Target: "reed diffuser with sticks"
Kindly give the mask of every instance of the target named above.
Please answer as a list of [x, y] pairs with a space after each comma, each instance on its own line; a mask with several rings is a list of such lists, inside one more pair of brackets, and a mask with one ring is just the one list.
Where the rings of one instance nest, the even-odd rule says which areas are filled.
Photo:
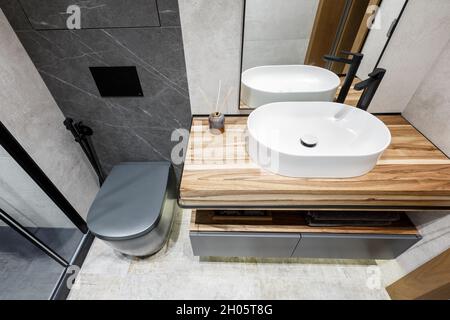
[[217, 135], [223, 134], [225, 130], [225, 119], [224, 115], [220, 112], [217, 111], [212, 113], [209, 116], [209, 128], [211, 133]]
[[[210, 114], [209, 117], [209, 128], [211, 133], [217, 135], [223, 134], [225, 131], [225, 118], [224, 114], [219, 111], [219, 103], [221, 92], [221, 81], [219, 81], [219, 85], [217, 98], [215, 107], [215, 111]], [[224, 103], [225, 103], [228, 98], [230, 92], [229, 92], [226, 97]]]

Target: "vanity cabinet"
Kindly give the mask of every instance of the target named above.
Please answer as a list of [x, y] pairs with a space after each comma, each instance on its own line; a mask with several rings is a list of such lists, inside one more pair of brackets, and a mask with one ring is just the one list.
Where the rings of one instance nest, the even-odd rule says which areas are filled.
[[[291, 178], [275, 174], [262, 169], [251, 160], [246, 150], [247, 142], [247, 116], [226, 116], [225, 121], [225, 132], [220, 135], [211, 135], [207, 117], [194, 117], [191, 129], [180, 186], [179, 204], [184, 208], [193, 210], [190, 234], [193, 252], [197, 256], [227, 256], [328, 258], [339, 259], [393, 259], [421, 240], [420, 234], [405, 213], [401, 221], [382, 227], [309, 227], [303, 215], [307, 210], [350, 211], [404, 212], [413, 211], [450, 210], [450, 159], [438, 149], [400, 115], [378, 115], [379, 120], [385, 123], [392, 135], [392, 142], [372, 171], [362, 176], [348, 179]], [[231, 216], [233, 210], [250, 212], [248, 216]], [[263, 216], [254, 213], [258, 210], [266, 211]]]
[[193, 252], [195, 256], [213, 256], [236, 257], [290, 257], [295, 250], [299, 242], [300, 238], [300, 234], [264, 233], [225, 232], [191, 232], [190, 236]]
[[301, 235], [301, 239], [298, 245], [294, 251], [292, 257], [319, 258], [344, 259], [394, 259], [420, 240], [420, 236], [416, 235], [386, 235], [354, 234], [350, 235], [346, 234], [317, 234], [305, 233]]
[[350, 259], [394, 259], [416, 243], [422, 238], [412, 223], [404, 213], [401, 220], [389, 226], [379, 227], [308, 227], [305, 218], [306, 212], [292, 211], [267, 211], [265, 216], [232, 216], [219, 214], [224, 211], [204, 210], [193, 210], [190, 238], [194, 256], [251, 257], [278, 257]]

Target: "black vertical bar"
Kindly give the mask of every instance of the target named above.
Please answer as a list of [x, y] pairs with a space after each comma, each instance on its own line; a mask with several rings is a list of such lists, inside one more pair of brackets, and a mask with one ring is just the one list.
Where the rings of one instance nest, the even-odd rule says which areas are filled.
[[162, 27], [160, 12], [159, 10], [159, 6], [158, 1], [160, 0], [156, 0], [155, 3], [157, 15], [158, 17], [159, 27]]
[[238, 110], [240, 110], [241, 96], [241, 85], [242, 73], [244, 72], [243, 67], [244, 54], [245, 34], [245, 29], [246, 9], [246, 0], [243, 0], [243, 15], [242, 19], [241, 46], [240, 66], [240, 70], [239, 81], [240, 81], [238, 91], [238, 102], [237, 100], [238, 106]]
[[[354, 0], [346, 0], [346, 1], [343, 12], [342, 12], [338, 26], [335, 37], [332, 44], [331, 50], [329, 54], [332, 55], [338, 55], [337, 52], [338, 45], [343, 33], [345, 24], [348, 18], [353, 1]], [[329, 61], [326, 66], [326, 68], [331, 70], [333, 63], [334, 62]]]
[[[70, 266], [79, 266], [80, 270], [87, 255], [95, 237], [89, 232], [84, 235], [82, 240], [79, 245], [75, 254], [70, 262]], [[78, 276], [78, 274], [69, 273], [69, 271], [73, 271], [67, 268], [64, 273], [61, 277], [56, 285], [51, 297], [50, 300], [66, 300], [69, 294], [71, 289], [67, 285], [70, 277]]]
[[409, 1], [410, 0], [406, 0], [403, 7], [402, 8], [400, 13], [396, 20], [394, 28], [391, 30], [390, 31], [390, 35], [387, 40], [378, 59], [374, 68], [376, 69], [379, 65], [383, 56], [391, 40], [393, 33], [394, 35], [395, 30], [397, 27], [400, 20], [403, 15]]
[[0, 122], [0, 143], [3, 147], [14, 159], [33, 180], [62, 211], [77, 228], [85, 234], [89, 231], [86, 223], [82, 217], [78, 213], [41, 169], [3, 124], [4, 123]]

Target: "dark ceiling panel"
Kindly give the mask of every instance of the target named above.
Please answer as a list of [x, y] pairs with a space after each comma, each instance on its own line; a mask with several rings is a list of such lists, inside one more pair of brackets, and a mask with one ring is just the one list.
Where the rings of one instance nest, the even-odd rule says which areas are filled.
[[18, 0], [0, 0], [0, 8], [3, 12], [9, 21], [14, 30], [26, 30], [33, 29], [27, 18]]
[[81, 29], [92, 28], [145, 27], [154, 27], [160, 25], [155, 0], [57, 0], [19, 0], [34, 29], [44, 29], [48, 30], [55, 29], [67, 29], [67, 19], [71, 16], [67, 13], [67, 8], [72, 5], [78, 5], [81, 10]]

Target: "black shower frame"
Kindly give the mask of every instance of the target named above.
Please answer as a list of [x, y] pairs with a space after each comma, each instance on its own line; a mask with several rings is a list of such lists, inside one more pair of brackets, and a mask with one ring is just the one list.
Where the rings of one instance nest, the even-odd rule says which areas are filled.
[[67, 285], [67, 280], [72, 276], [68, 267], [75, 265], [81, 267], [84, 260], [95, 237], [90, 233], [86, 223], [80, 215], [37, 164], [20, 144], [0, 120], [0, 144], [6, 151], [28, 175], [54, 203], [71, 222], [84, 234], [75, 253], [69, 261], [60, 256], [43, 242], [36, 238], [5, 212], [1, 210], [3, 216], [2, 220], [22, 236], [46, 254], [65, 268], [49, 299], [52, 300], [62, 300], [66, 299], [70, 291]]
[[4, 125], [1, 121], [0, 124], [0, 144], [45, 193], [61, 210], [82, 233], [86, 234], [88, 230], [87, 224], [84, 220], [42, 170], [26, 151]]

